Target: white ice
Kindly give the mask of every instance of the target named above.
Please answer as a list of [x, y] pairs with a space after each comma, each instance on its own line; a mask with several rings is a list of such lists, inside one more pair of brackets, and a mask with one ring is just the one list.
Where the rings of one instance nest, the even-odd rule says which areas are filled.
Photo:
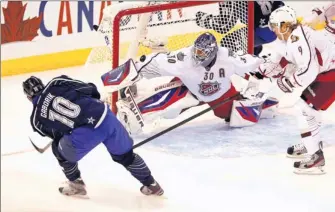
[[[113, 162], [104, 147], [100, 146], [87, 155], [80, 163], [83, 178], [86, 182], [90, 199], [85, 200], [66, 197], [59, 194], [58, 187], [65, 179], [62, 172], [50, 150], [43, 154], [33, 151], [27, 136], [31, 136], [41, 147], [49, 140], [33, 135], [29, 122], [32, 106], [23, 94], [21, 84], [29, 75], [1, 78], [1, 154], [27, 150], [29, 152], [1, 157], [1, 211], [33, 212], [46, 211], [54, 212], [95, 211], [124, 212], [128, 211], [143, 212], [157, 211], [184, 212], [226, 211], [233, 212], [291, 212], [304, 211], [335, 212], [335, 146], [335, 104], [323, 115], [325, 122], [321, 132], [325, 144], [326, 166], [327, 174], [318, 176], [302, 176], [294, 174], [292, 168], [293, 161], [285, 157], [286, 148], [290, 145], [298, 142], [299, 138], [293, 110], [288, 108], [274, 120], [263, 120], [256, 126], [240, 129], [230, 129], [220, 120], [209, 113], [135, 150], [146, 160], [155, 177], [166, 191], [163, 198], [141, 196], [139, 191], [140, 185], [124, 168]], [[104, 70], [93, 70], [80, 67], [34, 74], [45, 81], [62, 74], [88, 81], [97, 82], [100, 88], [99, 76]], [[151, 134], [135, 138], [137, 143]], [[193, 110], [183, 116], [185, 117], [197, 111]], [[162, 129], [173, 122], [166, 122]]]

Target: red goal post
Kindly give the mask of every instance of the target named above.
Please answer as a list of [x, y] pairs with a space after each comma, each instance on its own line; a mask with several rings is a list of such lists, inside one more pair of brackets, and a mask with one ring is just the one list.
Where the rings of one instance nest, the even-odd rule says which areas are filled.
[[[185, 9], [193, 7], [201, 6], [210, 5], [210, 4], [219, 6], [219, 2], [207, 1], [182, 1], [178, 2], [159, 4], [127, 9], [119, 11], [115, 16], [113, 20], [112, 29], [113, 32], [111, 37], [112, 53], [112, 68], [117, 68], [120, 64], [120, 59], [121, 29], [120, 24], [125, 16], [130, 16], [137, 15], [149, 14], [153, 14], [159, 11], [169, 11], [177, 9]], [[254, 1], [242, 1], [245, 6], [236, 9], [235, 13], [240, 13], [246, 17], [246, 29], [245, 37], [241, 37], [241, 39], [245, 39], [247, 44], [246, 49], [248, 53], [253, 53], [254, 43]], [[117, 111], [116, 106], [116, 102], [118, 98], [118, 92], [114, 92], [112, 96], [112, 100], [113, 104], [111, 106], [112, 111], [116, 113]], [[229, 11], [228, 17], [234, 16], [234, 10]], [[142, 54], [138, 48], [135, 50], [137, 53], [134, 57]], [[187, 47], [183, 44], [178, 44], [180, 48]], [[184, 43], [190, 44], [194, 41], [194, 37], [193, 40]], [[228, 3], [234, 1], [226, 1], [228, 5]], [[209, 31], [209, 29], [204, 29], [204, 31]], [[212, 11], [204, 11], [208, 13]], [[227, 24], [223, 22], [222, 25]], [[237, 40], [238, 43], [242, 41]], [[136, 44], [137, 47], [140, 44]], [[222, 4], [222, 0], [220, 3]], [[220, 40], [217, 41], [220, 42]]]

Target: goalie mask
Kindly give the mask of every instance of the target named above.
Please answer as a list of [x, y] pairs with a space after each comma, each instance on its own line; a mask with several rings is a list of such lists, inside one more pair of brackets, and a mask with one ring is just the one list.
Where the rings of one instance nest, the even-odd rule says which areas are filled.
[[34, 76], [29, 77], [27, 80], [23, 82], [22, 86], [23, 86], [24, 93], [31, 102], [33, 98], [33, 97], [37, 95], [42, 91], [43, 91], [44, 87], [45, 87], [42, 81], [38, 78]]
[[192, 56], [196, 64], [203, 65], [201, 66], [207, 67], [212, 61], [215, 58], [218, 51], [218, 47], [217, 45], [216, 38], [210, 33], [206, 32], [206, 33], [200, 35], [196, 40], [192, 49]]

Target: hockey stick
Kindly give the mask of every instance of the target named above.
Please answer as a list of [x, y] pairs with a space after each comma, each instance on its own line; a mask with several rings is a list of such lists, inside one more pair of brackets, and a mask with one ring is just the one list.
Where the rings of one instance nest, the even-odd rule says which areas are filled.
[[1, 154], [1, 157], [8, 156], [16, 155], [30, 152], [35, 151], [35, 150], [42, 154], [43, 153], [51, 146], [52, 142], [52, 141], [45, 146], [44, 148], [40, 148], [36, 146], [33, 142], [29, 136], [29, 139], [32, 144], [34, 148], [34, 149], [21, 150], [21, 151], [12, 152]]
[[37, 151], [42, 154], [51, 146], [53, 141], [50, 141], [44, 148], [40, 148], [36, 146], [33, 142], [29, 136], [29, 139], [31, 143], [35, 149]]
[[5, 153], [1, 154], [1, 157], [8, 156], [16, 155], [30, 152], [35, 151], [34, 149], [26, 149], [28, 150], [24, 150], [13, 152]]
[[193, 115], [186, 119], [156, 134], [134, 145], [132, 149], [135, 149], [153, 140], [162, 135], [166, 134], [166, 133], [171, 131], [178, 127], [183, 125], [200, 116], [210, 111], [214, 110], [224, 104], [232, 100], [236, 97], [240, 95], [240, 93], [238, 93], [234, 95], [225, 99], [211, 107], [205, 109], [198, 113]]

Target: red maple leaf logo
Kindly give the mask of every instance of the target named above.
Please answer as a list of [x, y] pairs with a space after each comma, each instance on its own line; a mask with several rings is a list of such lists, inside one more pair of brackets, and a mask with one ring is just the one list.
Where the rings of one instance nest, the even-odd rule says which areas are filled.
[[8, 1], [7, 8], [2, 8], [3, 13], [5, 22], [4, 24], [1, 24], [1, 44], [17, 41], [30, 41], [35, 38], [39, 34], [37, 32], [39, 28], [42, 18], [42, 13], [39, 17], [29, 18], [27, 20], [23, 20], [24, 14], [26, 9], [27, 3], [25, 5], [20, 1]]

